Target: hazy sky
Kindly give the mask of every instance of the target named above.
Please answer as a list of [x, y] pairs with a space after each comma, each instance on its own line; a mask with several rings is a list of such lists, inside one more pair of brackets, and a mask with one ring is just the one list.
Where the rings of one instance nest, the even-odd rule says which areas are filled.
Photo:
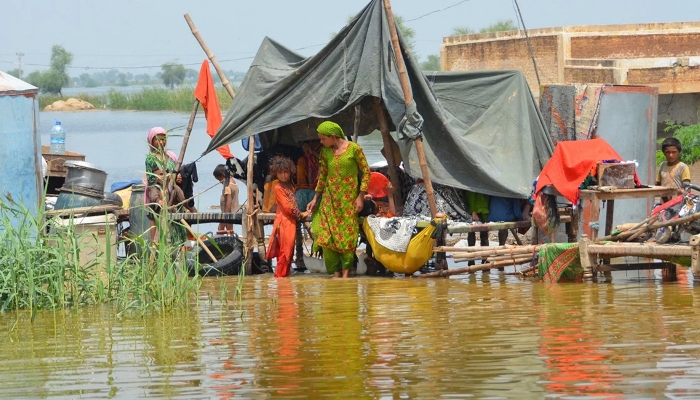
[[[224, 69], [245, 71], [264, 36], [269, 36], [292, 48], [305, 55], [313, 55], [329, 38], [331, 33], [339, 31], [351, 15], [357, 14], [369, 0], [259, 0], [255, 1], [223, 0], [143, 0], [108, 0], [31, 0], [17, 1], [3, 0], [0, 6], [0, 71], [16, 68], [17, 52], [24, 52], [24, 71], [47, 68], [28, 64], [48, 64], [51, 45], [60, 44], [75, 55], [70, 75], [128, 66], [131, 73], [156, 72], [161, 68], [133, 68], [158, 65], [174, 60], [195, 69], [205, 57], [182, 16], [188, 12], [208, 45], [221, 62]], [[700, 0], [518, 0], [528, 29], [554, 26], [700, 20]], [[404, 17], [416, 32], [417, 49], [423, 59], [430, 54], [438, 54], [443, 37], [449, 35], [454, 27], [465, 26], [478, 29], [500, 19], [516, 19], [512, 0], [393, 0], [392, 6], [395, 13]], [[434, 13], [414, 21], [410, 20], [461, 2], [448, 10]]]

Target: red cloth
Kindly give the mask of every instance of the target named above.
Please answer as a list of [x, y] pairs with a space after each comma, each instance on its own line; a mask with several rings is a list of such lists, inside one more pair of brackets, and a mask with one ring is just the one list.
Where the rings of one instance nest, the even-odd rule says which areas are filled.
[[[208, 61], [206, 59], [202, 64], [197, 85], [194, 92], [194, 96], [199, 100], [204, 111], [207, 122], [207, 134], [213, 138], [222, 123], [222, 117], [213, 81], [211, 75]], [[224, 145], [216, 149], [225, 159], [234, 158], [228, 145]]]
[[[539, 193], [546, 185], [553, 185], [558, 192], [568, 200], [575, 204], [578, 202], [579, 188], [589, 174], [595, 177], [597, 170], [597, 163], [606, 160], [623, 160], [617, 152], [604, 140], [600, 138], [588, 140], [566, 141], [558, 142], [552, 156], [543, 169], [539, 176], [535, 193]], [[635, 171], [635, 184], [639, 184]]]

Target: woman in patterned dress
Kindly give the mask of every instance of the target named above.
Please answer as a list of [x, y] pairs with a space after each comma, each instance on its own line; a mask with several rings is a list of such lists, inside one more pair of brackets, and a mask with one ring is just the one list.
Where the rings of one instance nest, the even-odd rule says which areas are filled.
[[317, 130], [319, 138], [324, 147], [320, 153], [320, 168], [318, 182], [315, 189], [315, 195], [307, 207], [307, 211], [314, 211], [320, 198], [320, 204], [315, 214], [312, 230], [317, 244], [322, 248], [327, 271], [335, 277], [348, 277], [349, 271], [353, 266], [359, 233], [359, 224], [358, 213], [362, 210], [369, 183], [370, 172], [368, 164], [362, 149], [358, 144], [347, 140], [341, 127], [333, 122], [327, 121], [320, 124]]
[[[151, 202], [157, 198], [162, 197], [163, 189], [162, 184], [158, 184], [158, 172], [165, 176], [175, 172], [177, 156], [173, 152], [166, 149], [167, 141], [167, 131], [162, 127], [152, 127], [147, 134], [147, 142], [149, 146], [149, 152], [145, 160], [146, 180], [147, 186], [146, 193], [145, 204], [149, 204], [151, 209], [147, 215], [151, 223], [151, 242], [155, 241], [158, 236], [156, 226], [155, 218], [160, 212], [160, 206]], [[184, 242], [185, 238], [184, 228], [174, 223], [171, 232], [171, 241]], [[182, 176], [178, 173], [175, 178], [177, 184], [182, 183]]]

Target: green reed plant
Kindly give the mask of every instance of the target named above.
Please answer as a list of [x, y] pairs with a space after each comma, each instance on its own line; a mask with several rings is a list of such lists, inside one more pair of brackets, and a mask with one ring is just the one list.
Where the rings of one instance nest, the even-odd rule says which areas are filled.
[[[80, 94], [72, 96], [89, 102], [97, 108], [106, 108], [114, 110], [159, 111], [170, 111], [191, 112], [194, 100], [194, 87], [186, 86], [175, 89], [169, 89], [157, 86], [143, 88], [139, 91], [131, 93], [126, 93], [111, 89], [105, 94]], [[229, 108], [232, 100], [225, 88], [219, 87], [216, 92], [221, 110], [225, 111]], [[41, 94], [39, 98], [39, 102], [42, 109], [56, 101], [67, 99], [56, 95]]]
[[116, 89], [112, 89], [105, 95], [107, 99], [107, 104], [110, 109], [117, 110], [125, 110], [129, 109], [130, 105], [128, 96], [124, 93], [114, 90]]
[[[152, 309], [161, 311], [185, 306], [195, 299], [202, 280], [199, 276], [189, 277], [180, 244], [168, 242], [169, 229], [165, 226], [159, 232], [159, 241], [151, 245], [141, 237], [134, 238], [141, 251], [117, 263], [112, 262], [112, 248], [108, 244], [105, 251], [93, 255], [88, 247], [101, 239], [90, 233], [80, 232], [72, 215], [58, 223], [56, 218], [49, 218], [43, 211], [34, 217], [25, 207], [10, 200], [2, 200], [0, 206], [0, 312], [29, 310], [34, 316], [37, 310], [57, 309], [106, 303], [115, 305], [121, 312], [130, 311], [145, 312]], [[106, 228], [106, 243], [111, 243], [111, 231]], [[193, 268], [199, 268], [195, 259]]]

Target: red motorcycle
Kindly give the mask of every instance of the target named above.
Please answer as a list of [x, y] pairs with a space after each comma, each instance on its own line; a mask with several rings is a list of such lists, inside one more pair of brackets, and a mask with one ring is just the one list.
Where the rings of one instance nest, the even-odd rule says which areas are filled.
[[[658, 215], [658, 221], [663, 222], [670, 221], [700, 212], [700, 197], [691, 191], [700, 192], [700, 187], [692, 184], [684, 184], [683, 191], [683, 195], [674, 198], [662, 204], [655, 205], [652, 209], [652, 215]], [[691, 235], [700, 234], [700, 220], [696, 220], [683, 224], [660, 228], [654, 233], [654, 238], [657, 243], [677, 243], [681, 241], [681, 233], [685, 232]]]

